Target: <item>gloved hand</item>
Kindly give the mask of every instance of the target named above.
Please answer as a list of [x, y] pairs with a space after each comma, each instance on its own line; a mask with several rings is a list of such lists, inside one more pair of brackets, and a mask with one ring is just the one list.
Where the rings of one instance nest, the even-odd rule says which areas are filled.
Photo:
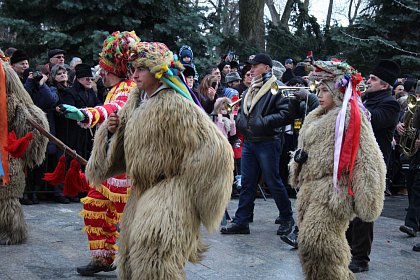
[[293, 92], [293, 93], [299, 100], [303, 100], [306, 99], [306, 98], [310, 92], [306, 89], [301, 89], [299, 90]]
[[71, 105], [64, 104], [61, 106], [65, 108], [64, 115], [66, 118], [78, 121], [82, 121], [85, 120], [85, 115], [77, 108]]

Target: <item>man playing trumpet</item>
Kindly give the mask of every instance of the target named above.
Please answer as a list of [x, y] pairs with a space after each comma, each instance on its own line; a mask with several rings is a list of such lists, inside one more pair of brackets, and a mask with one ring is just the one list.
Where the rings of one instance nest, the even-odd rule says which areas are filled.
[[291, 123], [299, 111], [299, 100], [284, 98], [279, 94], [271, 94], [270, 90], [273, 83], [277, 81], [276, 77], [272, 74], [272, 59], [266, 54], [262, 53], [254, 56], [249, 62], [252, 66], [251, 71], [252, 81], [249, 89], [244, 94], [236, 122], [236, 127], [244, 136], [241, 167], [242, 181], [238, 208], [235, 215], [234, 222], [221, 229], [221, 234], [250, 234], [249, 224], [253, 211], [253, 205], [256, 193], [255, 191], [261, 171], [280, 213], [280, 225], [277, 231], [278, 235], [286, 235], [291, 232], [294, 223], [291, 205], [286, 189], [280, 177], [279, 166], [282, 144], [281, 136], [282, 134], [281, 127]]

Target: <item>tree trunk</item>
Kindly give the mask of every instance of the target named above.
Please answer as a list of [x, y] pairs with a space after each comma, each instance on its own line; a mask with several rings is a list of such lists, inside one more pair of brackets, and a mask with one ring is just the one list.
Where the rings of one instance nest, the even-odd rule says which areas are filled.
[[286, 2], [282, 17], [281, 18], [281, 23], [288, 31], [289, 29], [288, 23], [289, 21], [293, 5], [295, 0], [287, 0], [287, 2]]
[[263, 18], [264, 14], [264, 0], [239, 0], [239, 11], [240, 15], [239, 22], [239, 33], [242, 38], [248, 41], [260, 49], [264, 50], [264, 36], [265, 34]]
[[334, 0], [330, 0], [329, 5], [326, 21], [325, 28], [326, 32], [329, 31], [330, 27], [332, 13]]
[[272, 24], [275, 26], [278, 26], [280, 22], [280, 15], [277, 11], [275, 5], [274, 0], [266, 0], [265, 3], [267, 6], [269, 10], [271, 17]]

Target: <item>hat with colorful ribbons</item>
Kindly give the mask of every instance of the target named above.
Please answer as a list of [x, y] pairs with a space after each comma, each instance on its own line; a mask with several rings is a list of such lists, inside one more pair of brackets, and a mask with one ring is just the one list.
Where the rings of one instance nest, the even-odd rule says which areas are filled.
[[[351, 186], [351, 180], [356, 157], [360, 142], [361, 118], [361, 110], [370, 120], [370, 114], [361, 101], [361, 87], [363, 78], [359, 72], [347, 63], [335, 59], [331, 61], [315, 61], [312, 65], [316, 68], [309, 76], [309, 80], [314, 80], [327, 86], [332, 94], [334, 99], [342, 101], [341, 109], [337, 117], [335, 131], [334, 161], [333, 180], [334, 188], [338, 191], [337, 183], [340, 179], [343, 172], [349, 173], [348, 188], [348, 194], [354, 195]], [[350, 105], [350, 111], [348, 115], [347, 112]], [[346, 122], [348, 122], [347, 129], [345, 129]]]
[[104, 40], [102, 50], [100, 54], [99, 63], [102, 69], [108, 72], [113, 73], [119, 77], [126, 77], [128, 70], [129, 48], [130, 43], [140, 42], [140, 38], [139, 38], [134, 31], [129, 32], [127, 31], [119, 32], [121, 31], [115, 31]]

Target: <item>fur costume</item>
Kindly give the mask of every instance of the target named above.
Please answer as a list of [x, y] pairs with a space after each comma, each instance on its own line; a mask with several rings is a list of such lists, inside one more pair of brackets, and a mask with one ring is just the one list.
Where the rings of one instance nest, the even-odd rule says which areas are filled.
[[230, 197], [231, 185], [233, 178], [233, 155], [230, 145], [204, 112], [198, 106], [175, 93], [174, 89], [165, 89], [139, 106], [140, 91], [137, 89], [130, 94], [126, 106], [119, 112], [120, 124], [117, 131], [110, 139], [109, 147], [107, 143], [108, 130], [105, 124], [96, 133], [93, 152], [87, 166], [86, 173], [90, 182], [97, 185], [106, 178], [124, 172], [131, 178], [133, 187], [124, 212], [117, 261], [119, 279], [185, 279], [184, 267], [187, 261], [198, 262], [206, 248], [200, 238], [200, 226], [201, 222], [209, 230], [214, 230], [218, 227]]
[[[6, 63], [0, 62], [5, 73], [6, 85], [7, 117], [7, 132], [15, 131], [17, 138], [20, 138], [32, 131], [33, 137], [22, 158], [13, 158], [10, 154], [8, 157], [9, 184], [3, 185], [0, 179], [0, 245], [21, 244], [27, 239], [27, 228], [22, 209], [19, 200], [23, 195], [25, 184], [25, 168], [41, 164], [43, 162], [48, 141], [48, 139], [44, 137], [27, 122], [27, 118], [32, 118], [47, 130], [49, 130], [48, 122], [44, 112], [36, 106], [34, 104], [19, 78], [12, 68]], [[1, 154], [7, 153], [2, 145]]]
[[[328, 111], [320, 107], [309, 113], [299, 133], [298, 148], [304, 150], [308, 156], [307, 161], [303, 163], [294, 162], [293, 156], [289, 165], [290, 169], [290, 184], [299, 190], [296, 203], [299, 229], [299, 254], [306, 279], [340, 280], [355, 279], [354, 275], [348, 268], [351, 258], [350, 249], [345, 236], [346, 230], [350, 221], [356, 216], [365, 221], [374, 221], [381, 213], [383, 206], [386, 169], [382, 154], [376, 141], [370, 124], [365, 114], [361, 113], [360, 141], [355, 160], [351, 182], [353, 196], [348, 189], [348, 173], [344, 172], [338, 182], [336, 190], [333, 185], [333, 173], [336, 120], [343, 103], [343, 96], [335, 86], [335, 79], [323, 81], [333, 92], [333, 97], [336, 107]], [[346, 111], [346, 129], [349, 123], [350, 104]]]

